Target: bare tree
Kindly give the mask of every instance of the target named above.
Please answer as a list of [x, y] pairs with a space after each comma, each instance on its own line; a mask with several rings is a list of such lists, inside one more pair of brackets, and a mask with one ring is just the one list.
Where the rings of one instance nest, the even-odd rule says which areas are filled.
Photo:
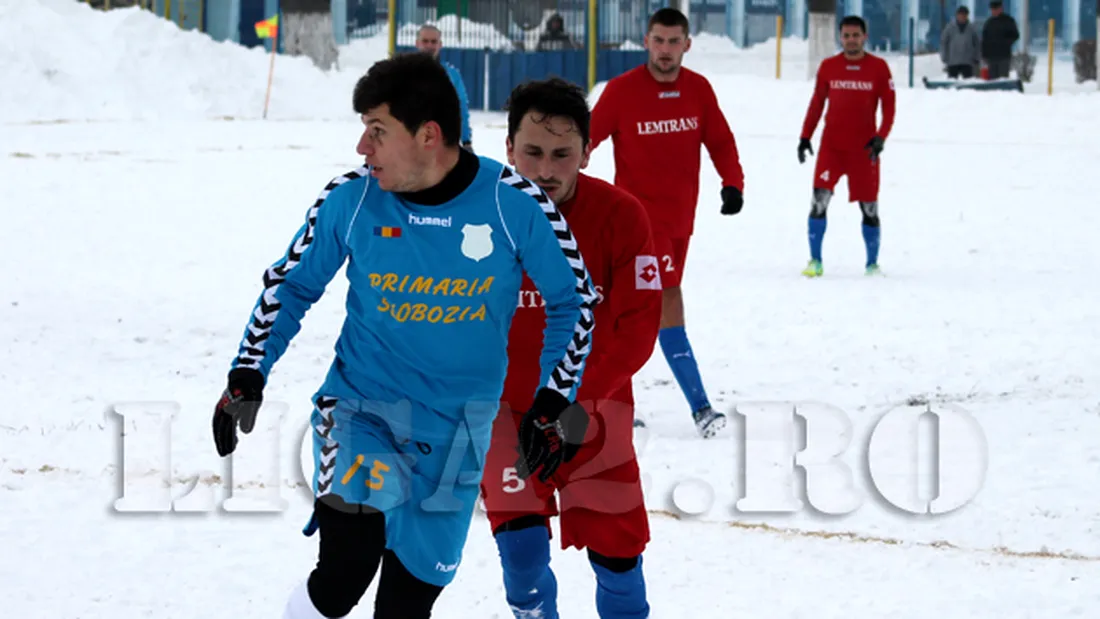
[[338, 51], [335, 42], [331, 0], [281, 0], [283, 49], [286, 53], [293, 56], [304, 55], [310, 58], [318, 68], [328, 71], [336, 65], [338, 58]]

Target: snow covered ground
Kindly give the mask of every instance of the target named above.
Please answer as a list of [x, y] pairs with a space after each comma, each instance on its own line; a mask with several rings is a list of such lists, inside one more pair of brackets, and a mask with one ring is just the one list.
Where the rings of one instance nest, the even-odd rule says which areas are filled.
[[[854, 436], [841, 460], [851, 467], [863, 505], [849, 515], [738, 513], [733, 503], [745, 494], [742, 424], [712, 442], [699, 441], [663, 357], [655, 355], [636, 383], [650, 430], [639, 442], [655, 538], [645, 560], [654, 617], [1095, 617], [1100, 611], [1100, 505], [1097, 500], [1100, 422], [1100, 298], [1094, 285], [1100, 218], [1095, 83], [1050, 96], [899, 89], [899, 120], [884, 153], [882, 279], [863, 278], [858, 209], [846, 204], [843, 184], [831, 210], [823, 280], [802, 280], [811, 168], [795, 159], [796, 136], [812, 85], [794, 68], [771, 80], [761, 50], [718, 51], [699, 45], [689, 62], [712, 78], [739, 142], [747, 177], [745, 212], [731, 219], [718, 215], [718, 177], [704, 164], [697, 228], [684, 284], [690, 335], [713, 400], [726, 409], [755, 402], [812, 401], [840, 407], [852, 421]], [[228, 473], [210, 445], [209, 416], [266, 266], [278, 257], [326, 180], [356, 165], [357, 120], [348, 114], [351, 84], [371, 57], [359, 42], [341, 74], [320, 75], [303, 61], [279, 58], [271, 121], [260, 121], [267, 56], [181, 32], [134, 10], [98, 14], [67, 0], [0, 1], [0, 181], [9, 263], [0, 282], [0, 552], [0, 589], [5, 616], [55, 618], [278, 617], [288, 591], [312, 566], [316, 540], [299, 535], [310, 505], [297, 464], [309, 398], [326, 369], [342, 314], [344, 282], [335, 280], [272, 377], [261, 422], [279, 428], [279, 481], [259, 487], [276, 461], [257, 433], [243, 441], [234, 495], [262, 499], [279, 486], [286, 511], [266, 514], [216, 511]], [[867, 445], [878, 418], [904, 404], [968, 410], [982, 431], [988, 467], [974, 500], [950, 514], [911, 516], [876, 495], [867, 470]], [[484, 517], [476, 518], [456, 581], [437, 605], [440, 619], [508, 617], [496, 555]], [[564, 617], [595, 617], [592, 577], [581, 552], [554, 552]], [[929, 448], [922, 437], [920, 464], [895, 460], [878, 481], [913, 484], [922, 499], [933, 498]], [[504, 157], [503, 116], [475, 113], [475, 145], [483, 156]], [[107, 414], [120, 402], [129, 411], [176, 410], [170, 463], [160, 457], [165, 440], [150, 419]], [[946, 479], [983, 454], [941, 447], [939, 469]], [[142, 513], [168, 492], [194, 513]], [[594, 155], [589, 173], [611, 179], [611, 149], [605, 145]], [[890, 454], [911, 448], [905, 436], [886, 444]], [[779, 438], [752, 445], [772, 454]]]

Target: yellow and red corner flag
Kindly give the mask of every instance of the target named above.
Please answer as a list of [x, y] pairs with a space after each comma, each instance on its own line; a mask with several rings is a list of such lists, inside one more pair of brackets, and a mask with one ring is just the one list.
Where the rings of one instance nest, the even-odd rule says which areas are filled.
[[265, 38], [276, 38], [278, 29], [278, 14], [274, 15], [274, 16], [262, 21], [254, 23], [257, 36], [262, 39]]

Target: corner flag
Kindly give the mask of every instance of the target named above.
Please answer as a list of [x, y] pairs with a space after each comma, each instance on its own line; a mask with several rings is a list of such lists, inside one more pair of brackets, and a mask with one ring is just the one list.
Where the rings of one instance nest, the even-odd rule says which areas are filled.
[[267, 38], [276, 38], [278, 30], [278, 14], [274, 15], [274, 16], [262, 21], [255, 23], [255, 30], [258, 37], [262, 39]]

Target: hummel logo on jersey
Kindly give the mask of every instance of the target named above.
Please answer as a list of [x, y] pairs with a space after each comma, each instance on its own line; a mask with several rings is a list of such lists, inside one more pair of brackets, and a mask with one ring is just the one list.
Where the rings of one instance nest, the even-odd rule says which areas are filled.
[[408, 223], [414, 225], [420, 225], [446, 227], [451, 227], [452, 223], [452, 218], [449, 216], [445, 217], [427, 216], [420, 216], [410, 213], [408, 219]]
[[636, 273], [635, 284], [636, 290], [661, 290], [662, 288], [659, 272], [658, 263], [656, 256], [648, 255], [637, 255], [635, 261], [635, 267]]
[[830, 88], [838, 90], [849, 90], [870, 91], [874, 91], [874, 83], [869, 81], [853, 80], [830, 80]]
[[637, 123], [638, 135], [649, 135], [673, 133], [692, 131], [699, 129], [699, 121], [698, 117], [688, 117], [686, 118], [639, 122]]

